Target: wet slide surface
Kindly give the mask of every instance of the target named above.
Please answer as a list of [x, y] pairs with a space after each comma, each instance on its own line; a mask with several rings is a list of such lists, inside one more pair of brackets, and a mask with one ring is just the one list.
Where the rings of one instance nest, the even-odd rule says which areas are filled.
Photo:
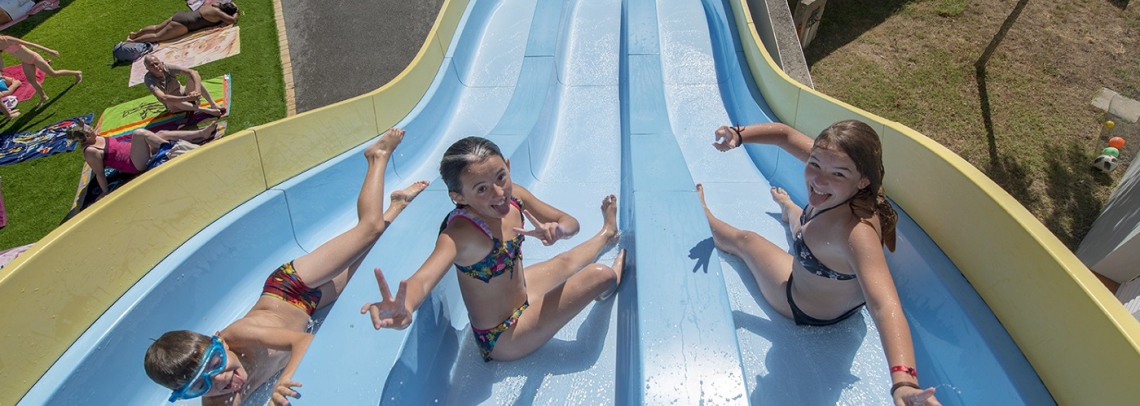
[[[385, 232], [337, 303], [317, 314], [316, 336], [294, 379], [304, 384], [298, 404], [833, 404], [888, 404], [890, 380], [878, 335], [867, 311], [830, 328], [799, 328], [764, 303], [744, 263], [715, 249], [693, 184], [704, 183], [710, 209], [725, 221], [787, 247], [790, 239], [768, 191], [773, 184], [788, 189], [797, 203], [804, 204], [803, 164], [775, 148], [758, 146], [721, 153], [711, 147], [711, 132], [721, 124], [767, 122], [774, 118], [753, 84], [724, 1], [583, 0], [569, 1], [478, 0], [470, 4], [435, 81], [414, 111], [398, 124], [409, 132], [390, 164], [385, 183], [389, 193], [422, 178], [433, 182]], [[381, 267], [392, 283], [412, 275], [432, 250], [440, 222], [453, 207], [436, 170], [444, 149], [454, 141], [473, 134], [494, 140], [510, 160], [513, 181], [581, 221], [580, 234], [548, 248], [531, 238], [523, 245], [526, 265], [546, 260], [592, 236], [602, 225], [600, 202], [606, 194], [618, 194], [623, 247], [629, 250], [627, 273], [616, 298], [591, 304], [539, 350], [520, 361], [483, 363], [475, 347], [454, 272], [444, 277], [405, 331], [375, 331], [359, 306], [380, 299], [370, 268]], [[165, 331], [183, 329], [207, 333], [219, 330], [251, 308], [270, 270], [313, 249], [355, 223], [355, 200], [365, 169], [361, 146], [279, 185], [234, 210], [187, 242], [133, 287], [72, 347], [25, 397], [20, 404], [70, 404], [98, 399], [102, 404], [161, 404], [171, 393], [148, 380], [140, 365], [146, 346]], [[986, 306], [936, 245], [900, 210], [898, 249], [887, 257], [913, 332], [922, 384], [936, 387], [942, 404], [1050, 404], [1054, 402], [1020, 352]], [[610, 249], [598, 261], [608, 264], [617, 252]], [[264, 389], [247, 404], [267, 399]]]

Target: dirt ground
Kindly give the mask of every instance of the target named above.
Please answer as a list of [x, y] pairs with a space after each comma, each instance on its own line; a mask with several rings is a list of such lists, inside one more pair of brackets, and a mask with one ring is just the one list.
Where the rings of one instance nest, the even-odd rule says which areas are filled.
[[[1140, 6], [1125, 0], [1031, 0], [987, 64], [984, 75], [977, 75], [974, 65], [1015, 5], [1017, 0], [832, 0], [827, 4], [816, 39], [805, 52], [817, 90], [913, 128], [950, 148], [981, 170], [1023, 204], [1071, 249], [1077, 248], [1140, 145], [1140, 126], [1106, 114], [1089, 103], [1103, 86], [1140, 101]], [[1111, 135], [1126, 138], [1119, 169], [1105, 175], [1090, 168]], [[1105, 119], [1113, 119], [1117, 125], [1110, 131], [1103, 128]]]

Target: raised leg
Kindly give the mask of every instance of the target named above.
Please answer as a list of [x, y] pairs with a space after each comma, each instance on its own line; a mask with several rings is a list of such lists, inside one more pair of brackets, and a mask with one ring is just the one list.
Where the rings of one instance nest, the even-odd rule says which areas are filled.
[[600, 231], [588, 240], [549, 260], [524, 268], [530, 306], [520, 317], [517, 324], [502, 335], [492, 353], [492, 358], [500, 360], [518, 359], [529, 354], [544, 344], [593, 300], [613, 291], [620, 281], [624, 266], [625, 250], [620, 251], [612, 266], [593, 263], [602, 250], [617, 243], [620, 235], [617, 225], [617, 208], [615, 195], [608, 195], [603, 200], [601, 207], [604, 223]]
[[519, 318], [517, 324], [501, 335], [491, 355], [493, 359], [505, 361], [518, 359], [530, 354], [547, 342], [594, 299], [614, 288], [619, 283], [624, 270], [625, 250], [621, 250], [611, 266], [600, 264], [590, 264], [573, 275], [564, 283], [544, 294], [530, 297], [530, 306]]
[[798, 232], [800, 225], [798, 221], [803, 211], [803, 209], [795, 204], [784, 189], [777, 187], [772, 187], [770, 191], [775, 202], [777, 202], [781, 209], [782, 220], [789, 225], [793, 234]]
[[384, 177], [388, 160], [392, 153], [404, 136], [404, 131], [400, 129], [390, 129], [373, 144], [364, 151], [368, 166], [361, 192], [357, 200], [358, 222], [354, 227], [323, 244], [310, 253], [294, 260], [294, 267], [303, 281], [311, 287], [315, 287], [325, 284], [344, 271], [368, 251], [383, 232], [386, 226], [383, 203]]
[[205, 98], [211, 107], [211, 109], [203, 109], [203, 111], [216, 116], [220, 116], [219, 107], [209, 93], [199, 77], [196, 81], [196, 79], [192, 75], [188, 80], [185, 89], [191, 89], [191, 91], [197, 90], [201, 96]]
[[708, 208], [704, 196], [703, 186], [699, 184], [696, 187], [711, 229], [715, 246], [720, 250], [743, 259], [754, 277], [761, 292], [770, 305], [786, 317], [792, 318], [785, 288], [792, 270], [793, 257], [782, 249], [754, 232], [741, 230], [715, 217]]
[[[355, 260], [342, 272], [337, 275], [330, 281], [320, 286], [322, 293], [322, 299], [318, 307], [322, 307], [335, 301], [355, 272], [360, 266], [370, 250], [371, 246], [361, 252]], [[383, 213], [385, 228], [392, 223], [395, 219], [411, 202], [414, 198], [428, 186], [428, 181], [418, 181], [403, 189], [392, 193], [390, 206]]]

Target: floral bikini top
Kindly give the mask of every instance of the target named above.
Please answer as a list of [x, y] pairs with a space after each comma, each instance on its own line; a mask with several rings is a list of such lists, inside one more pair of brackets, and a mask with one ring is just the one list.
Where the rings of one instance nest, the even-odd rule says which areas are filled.
[[[464, 208], [457, 208], [448, 214], [443, 226], [445, 229], [455, 218], [463, 218], [478, 226], [492, 241], [493, 245], [487, 256], [482, 260], [469, 266], [454, 265], [462, 273], [487, 283], [493, 278], [501, 275], [509, 269], [513, 278], [514, 265], [522, 259], [521, 245], [525, 238], [524, 234], [518, 234], [511, 240], [503, 241], [493, 236], [489, 227], [485, 221], [478, 217], [473, 215]], [[512, 197], [510, 203], [518, 209], [521, 217], [522, 208], [521, 203], [516, 199]]]
[[812, 219], [828, 211], [837, 207], [846, 205], [846, 202], [829, 208], [815, 212], [810, 218], [807, 218], [807, 206], [805, 206], [800, 218], [800, 228], [793, 238], [793, 247], [796, 258], [806, 270], [818, 276], [841, 281], [855, 279], [858, 275], [839, 273], [829, 268], [821, 262], [814, 256], [804, 240], [802, 231], [805, 224]]

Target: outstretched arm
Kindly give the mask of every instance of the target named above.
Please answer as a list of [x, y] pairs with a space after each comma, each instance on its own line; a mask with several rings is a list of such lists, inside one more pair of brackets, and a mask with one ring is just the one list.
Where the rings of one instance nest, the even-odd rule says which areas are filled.
[[386, 328], [403, 329], [410, 325], [412, 320], [412, 314], [451, 267], [457, 255], [456, 246], [450, 234], [445, 231], [438, 236], [435, 249], [422, 266], [409, 278], [400, 282], [396, 296], [392, 297], [387, 281], [379, 268], [375, 268], [375, 274], [382, 298], [381, 302], [376, 302], [364, 305], [361, 310], [361, 314], [369, 313], [375, 329]]
[[25, 46], [26, 47], [35, 48], [52, 55], [53, 56], [59, 56], [59, 52], [41, 45], [14, 37], [8, 37], [9, 41], [15, 42]]
[[558, 240], [572, 237], [579, 232], [580, 226], [577, 220], [568, 214], [540, 200], [525, 188], [515, 184], [513, 195], [523, 202], [524, 209], [523, 214], [534, 226], [535, 230], [527, 230], [520, 228], [515, 228], [516, 232], [538, 238], [547, 246], [554, 244]]
[[722, 151], [727, 151], [747, 143], [753, 143], [777, 145], [805, 163], [810, 154], [814, 141], [809, 137], [791, 127], [781, 123], [762, 123], [738, 127], [722, 126], [716, 130], [713, 146]]
[[881, 341], [891, 373], [894, 403], [899, 406], [910, 405], [941, 405], [934, 396], [934, 388], [921, 389], [914, 369], [916, 364], [912, 339], [907, 321], [904, 314], [893, 279], [886, 264], [882, 246], [877, 233], [870, 224], [860, 223], [854, 227], [848, 242], [850, 249], [851, 267], [857, 271], [859, 281], [863, 290], [869, 312], [879, 331]]
[[260, 326], [242, 319], [226, 328], [220, 335], [233, 347], [246, 348], [254, 348], [259, 347], [290, 352], [290, 358], [275, 384], [271, 403], [277, 405], [286, 405], [290, 403], [286, 397], [298, 397], [298, 393], [292, 388], [301, 386], [301, 384], [292, 380], [292, 376], [296, 371], [312, 339], [312, 334], [286, 329]]
[[85, 160], [92, 169], [94, 173], [97, 183], [102, 192], [100, 198], [105, 197], [109, 192], [109, 184], [104, 171], [103, 161], [103, 152], [93, 148], [84, 148], [84, 154]]

